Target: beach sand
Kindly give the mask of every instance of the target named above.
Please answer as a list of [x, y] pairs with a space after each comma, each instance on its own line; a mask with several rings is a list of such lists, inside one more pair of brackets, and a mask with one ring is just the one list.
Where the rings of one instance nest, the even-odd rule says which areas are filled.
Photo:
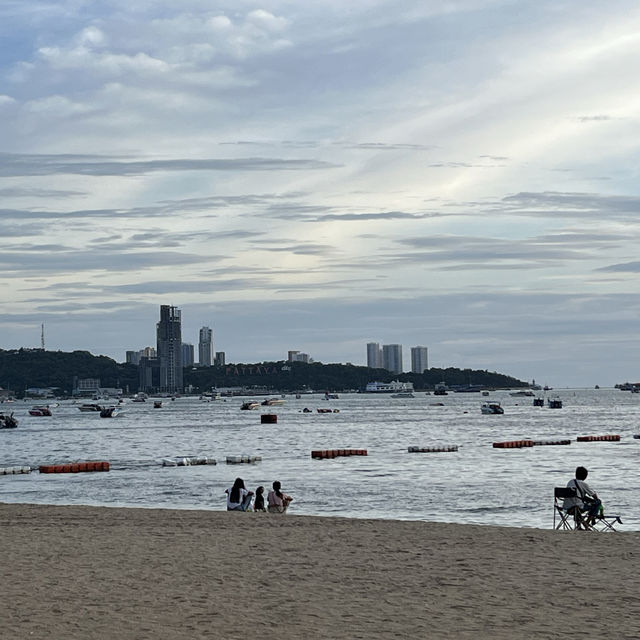
[[583, 631], [589, 637], [640, 638], [639, 549], [640, 533], [603, 534], [434, 523], [198, 511], [0, 504], [2, 585], [4, 594], [0, 626], [0, 638], [112, 640], [228, 638], [290, 639], [359, 638], [563, 638]]

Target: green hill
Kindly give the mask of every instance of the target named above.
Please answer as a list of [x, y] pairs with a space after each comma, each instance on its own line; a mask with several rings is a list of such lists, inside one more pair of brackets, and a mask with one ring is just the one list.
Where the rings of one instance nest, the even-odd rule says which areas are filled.
[[[389, 382], [396, 379], [413, 382], [415, 389], [432, 389], [434, 385], [444, 381], [450, 387], [470, 385], [489, 389], [526, 387], [527, 383], [499, 373], [477, 370], [449, 368], [445, 369], [431, 369], [421, 374], [406, 373], [397, 375], [383, 369], [370, 369], [363, 366], [278, 361], [253, 364], [232, 364], [221, 367], [187, 367], [184, 371], [184, 385], [193, 387], [194, 392], [208, 391], [213, 388], [234, 387], [260, 388], [269, 391], [295, 391], [309, 389], [320, 391], [361, 390], [371, 381]], [[13, 391], [20, 398], [26, 389], [33, 387], [56, 388], [58, 395], [72, 394], [73, 378], [99, 378], [102, 387], [121, 388], [131, 393], [138, 391], [138, 369], [135, 365], [119, 363], [105, 356], [95, 356], [86, 351], [63, 352], [32, 349], [0, 350], [0, 387]]]

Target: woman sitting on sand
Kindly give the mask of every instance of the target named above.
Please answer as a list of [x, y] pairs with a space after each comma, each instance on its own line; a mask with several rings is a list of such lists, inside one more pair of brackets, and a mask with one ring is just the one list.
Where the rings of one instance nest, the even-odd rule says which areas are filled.
[[225, 491], [227, 495], [227, 511], [248, 511], [250, 507], [253, 492], [246, 490], [243, 480], [240, 478], [236, 478], [233, 486]]
[[268, 513], [284, 513], [289, 505], [293, 498], [281, 491], [281, 483], [278, 481], [273, 481], [273, 490], [269, 492], [267, 497], [268, 507]]

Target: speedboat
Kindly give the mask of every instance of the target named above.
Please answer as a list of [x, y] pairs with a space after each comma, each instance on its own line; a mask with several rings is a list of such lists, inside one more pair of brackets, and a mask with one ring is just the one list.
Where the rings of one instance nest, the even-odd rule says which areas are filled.
[[13, 417], [13, 413], [7, 414], [0, 413], [0, 429], [16, 428], [19, 422]]
[[110, 406], [108, 407], [103, 407], [100, 412], [100, 417], [105, 418], [114, 418], [124, 414], [124, 410], [122, 410], [118, 407], [114, 406]]
[[501, 406], [499, 402], [485, 402], [481, 407], [481, 413], [489, 415], [499, 415], [504, 414], [504, 410]]
[[244, 402], [240, 408], [242, 410], [254, 410], [259, 408], [259, 403], [254, 401], [246, 401], [248, 402]]
[[53, 416], [49, 406], [43, 405], [45, 406], [35, 406], [31, 408], [28, 412], [30, 416]]
[[544, 398], [540, 397], [536, 397], [533, 401], [533, 406], [544, 407]]
[[86, 403], [84, 404], [83, 404], [78, 407], [81, 412], [99, 412], [104, 408], [100, 405], [95, 403]]
[[282, 405], [284, 404], [284, 400], [280, 398], [270, 398], [263, 401], [261, 402], [262, 406], [273, 406]]
[[563, 407], [563, 404], [561, 399], [557, 397], [555, 398], [550, 398], [547, 400], [549, 408], [558, 409]]
[[160, 400], [155, 400], [153, 404], [153, 407], [156, 408], [162, 408], [162, 401]]

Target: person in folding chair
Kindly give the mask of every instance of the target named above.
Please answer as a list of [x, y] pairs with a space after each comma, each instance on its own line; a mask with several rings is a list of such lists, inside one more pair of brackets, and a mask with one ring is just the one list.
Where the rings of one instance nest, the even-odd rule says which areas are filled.
[[592, 490], [586, 482], [588, 471], [585, 467], [579, 466], [575, 472], [575, 478], [569, 481], [566, 488], [575, 490], [575, 495], [564, 498], [562, 509], [568, 513], [574, 515], [577, 529], [582, 529], [589, 530], [595, 525], [596, 519], [599, 515], [602, 504], [595, 491]]

